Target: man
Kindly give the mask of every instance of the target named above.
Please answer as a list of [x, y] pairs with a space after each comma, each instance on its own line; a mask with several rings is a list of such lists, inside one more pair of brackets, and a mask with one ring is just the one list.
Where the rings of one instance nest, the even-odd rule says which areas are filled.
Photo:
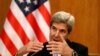
[[71, 30], [72, 31], [74, 23], [74, 18], [71, 14], [61, 11], [56, 13], [52, 16], [52, 17], [50, 25], [50, 41], [49, 41], [45, 43], [38, 43], [34, 42], [34, 40], [31, 41], [26, 45], [20, 49], [16, 55], [17, 56], [21, 56], [27, 53], [29, 53], [28, 56], [88, 56], [88, 48], [80, 44], [73, 42], [71, 42], [68, 38], [70, 34]]

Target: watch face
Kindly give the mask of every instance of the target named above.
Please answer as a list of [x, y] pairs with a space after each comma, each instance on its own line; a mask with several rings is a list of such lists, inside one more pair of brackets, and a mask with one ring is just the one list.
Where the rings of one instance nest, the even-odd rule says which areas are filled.
[[72, 56], [78, 56], [78, 53], [75, 51], [74, 50]]

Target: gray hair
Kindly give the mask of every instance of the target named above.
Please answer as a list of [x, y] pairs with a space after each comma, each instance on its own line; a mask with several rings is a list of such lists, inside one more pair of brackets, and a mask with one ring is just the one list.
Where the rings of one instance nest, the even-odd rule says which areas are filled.
[[61, 23], [59, 22], [64, 23], [66, 23], [68, 26], [68, 30], [67, 28], [69, 35], [72, 30], [75, 22], [75, 20], [74, 16], [73, 16], [69, 13], [62, 11], [60, 11], [58, 12], [53, 15], [50, 23], [50, 28], [54, 22]]

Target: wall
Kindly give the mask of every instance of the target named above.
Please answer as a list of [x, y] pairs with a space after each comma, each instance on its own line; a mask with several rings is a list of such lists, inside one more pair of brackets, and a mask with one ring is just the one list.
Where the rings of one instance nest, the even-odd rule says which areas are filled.
[[2, 26], [4, 23], [5, 17], [9, 8], [11, 1], [12, 0], [0, 0], [0, 32], [1, 30], [3, 26]]
[[[99, 46], [100, 48], [100, 42], [99, 44], [100, 38], [99, 39], [100, 35], [99, 37], [100, 33], [100, 29], [99, 31], [100, 27], [100, 23], [99, 25], [100, 19], [99, 20], [100, 16], [100, 1], [98, 0], [76, 0], [78, 1], [74, 0], [50, 0], [51, 7], [51, 11], [52, 13], [50, 14], [53, 14], [58, 11], [61, 10], [69, 12], [74, 15], [76, 19], [75, 26], [71, 35], [71, 38], [72, 40], [80, 43], [87, 46], [89, 48], [89, 52], [90, 56], [100, 56], [97, 54], [100, 54], [100, 50]], [[3, 23], [4, 23], [5, 17], [9, 8], [9, 7], [11, 0], [0, 0], [0, 31], [1, 31]]]
[[[99, 37], [98, 36], [99, 40], [97, 41], [100, 41], [100, 23], [98, 23], [98, 25], [99, 31], [98, 29], [99, 33], [98, 35]], [[98, 48], [100, 54], [100, 42], [98, 42], [98, 46], [99, 50]], [[100, 14], [100, 8], [99, 6], [99, 11], [98, 12], [100, 16]], [[98, 22], [100, 22], [100, 18], [99, 20], [100, 17], [99, 15], [98, 18], [99, 16], [98, 20], [99, 18]], [[100, 7], [100, 5], [100, 0], [98, 1]]]
[[76, 0], [78, 1], [74, 0], [62, 0], [64, 1], [60, 0], [49, 0], [51, 1], [51, 5], [52, 7], [51, 8], [52, 14], [57, 11], [62, 10], [72, 13], [75, 17], [76, 19], [75, 28], [74, 26], [74, 31], [72, 33], [71, 38], [72, 40], [83, 44], [84, 45], [88, 46], [89, 50], [89, 54], [95, 56], [100, 56], [98, 55], [100, 50], [99, 49], [100, 46], [99, 41], [100, 40], [99, 35], [99, 29], [100, 27], [98, 27], [99, 25], [99, 18], [100, 18], [99, 14], [100, 10], [99, 12], [100, 7], [99, 9], [99, 3], [98, 2], [100, 1], [96, 0]]

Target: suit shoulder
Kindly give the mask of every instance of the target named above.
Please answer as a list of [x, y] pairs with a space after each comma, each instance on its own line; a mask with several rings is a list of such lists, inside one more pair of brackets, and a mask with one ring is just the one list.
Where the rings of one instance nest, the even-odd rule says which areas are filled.
[[84, 45], [76, 42], [72, 42], [72, 45], [75, 47], [79, 47], [86, 48], [88, 47]]
[[79, 43], [73, 42], [72, 41], [72, 46], [70, 47], [79, 53], [83, 53], [88, 54], [88, 47]]
[[72, 42], [72, 46], [74, 49], [78, 49], [76, 48], [81, 49], [88, 49], [88, 47], [82, 44], [76, 42]]

